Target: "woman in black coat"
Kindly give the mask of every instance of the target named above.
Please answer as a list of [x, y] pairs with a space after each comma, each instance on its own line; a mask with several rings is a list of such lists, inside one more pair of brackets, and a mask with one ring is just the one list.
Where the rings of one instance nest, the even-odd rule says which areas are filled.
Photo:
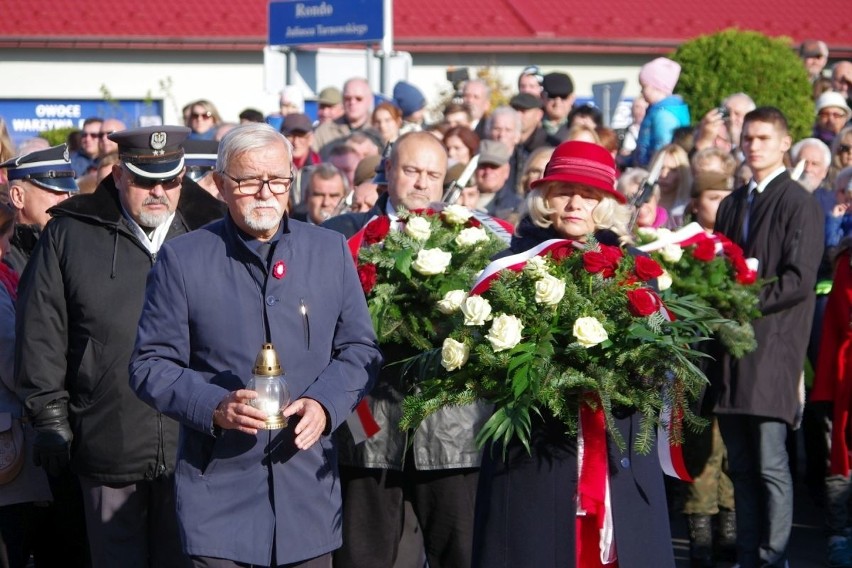
[[[517, 441], [511, 442], [504, 457], [501, 444], [486, 446], [481, 468], [475, 516], [473, 567], [570, 567], [589, 568], [588, 556], [584, 554], [582, 563], [578, 560], [577, 539], [577, 520], [578, 452], [577, 437], [567, 434], [565, 424], [546, 412], [534, 417], [530, 442], [531, 454]], [[534, 183], [529, 199], [530, 214], [520, 224], [511, 245], [511, 254], [525, 251], [548, 239], [562, 238], [584, 241], [591, 233], [603, 244], [617, 245], [626, 233], [630, 212], [624, 205], [624, 197], [614, 190], [615, 166], [611, 155], [598, 145], [570, 140], [559, 146], [547, 166], [544, 178]], [[622, 568], [673, 567], [674, 563], [666, 501], [661, 468], [655, 451], [645, 455], [635, 454], [631, 442], [639, 428], [639, 416], [630, 409], [613, 409], [618, 427], [628, 447], [622, 453], [607, 435], [609, 485], [612, 519], [609, 554], [603, 554], [607, 563], [600, 561], [602, 554], [593, 554], [598, 566], [618, 566]]]

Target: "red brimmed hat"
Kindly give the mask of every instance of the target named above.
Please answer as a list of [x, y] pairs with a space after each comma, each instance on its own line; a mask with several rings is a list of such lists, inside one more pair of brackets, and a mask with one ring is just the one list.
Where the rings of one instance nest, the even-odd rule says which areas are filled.
[[626, 202], [626, 198], [615, 189], [616, 170], [613, 157], [605, 148], [597, 144], [580, 141], [568, 141], [558, 145], [545, 169], [544, 177], [531, 183], [533, 189], [550, 182], [579, 183], [596, 189], [612, 197], [622, 204]]

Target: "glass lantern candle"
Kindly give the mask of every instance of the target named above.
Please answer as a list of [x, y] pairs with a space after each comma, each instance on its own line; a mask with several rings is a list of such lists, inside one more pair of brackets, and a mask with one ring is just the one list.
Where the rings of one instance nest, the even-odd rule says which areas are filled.
[[289, 404], [291, 400], [290, 395], [276, 351], [271, 343], [264, 343], [257, 356], [251, 379], [247, 382], [246, 389], [257, 392], [257, 398], [250, 400], [251, 405], [263, 411], [266, 415], [265, 428], [269, 430], [280, 429], [287, 426], [287, 420], [283, 415], [283, 411]]

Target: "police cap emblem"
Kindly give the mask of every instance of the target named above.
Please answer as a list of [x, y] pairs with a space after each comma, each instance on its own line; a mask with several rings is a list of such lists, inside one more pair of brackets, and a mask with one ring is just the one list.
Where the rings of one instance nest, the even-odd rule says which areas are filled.
[[167, 133], [162, 131], [158, 131], [151, 134], [150, 145], [153, 150], [162, 150], [166, 146], [167, 142]]

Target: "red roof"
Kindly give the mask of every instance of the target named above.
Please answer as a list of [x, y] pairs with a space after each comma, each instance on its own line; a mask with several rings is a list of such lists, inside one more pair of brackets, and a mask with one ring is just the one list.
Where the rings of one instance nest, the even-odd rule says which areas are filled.
[[[534, 52], [655, 53], [668, 51], [689, 38], [731, 27], [756, 30], [774, 36], [786, 35], [796, 44], [812, 37], [828, 43], [832, 58], [852, 56], [852, 42], [845, 0], [818, 0], [812, 3], [799, 0], [716, 0], [712, 3], [683, 0], [609, 0], [596, 5], [560, 0], [394, 0], [395, 48], [415, 52]], [[266, 43], [268, 0], [177, 0], [167, 3], [132, 0], [75, 0], [66, 4], [48, 0], [0, 0], [0, 47], [24, 47], [130, 49], [229, 49], [258, 50]]]

